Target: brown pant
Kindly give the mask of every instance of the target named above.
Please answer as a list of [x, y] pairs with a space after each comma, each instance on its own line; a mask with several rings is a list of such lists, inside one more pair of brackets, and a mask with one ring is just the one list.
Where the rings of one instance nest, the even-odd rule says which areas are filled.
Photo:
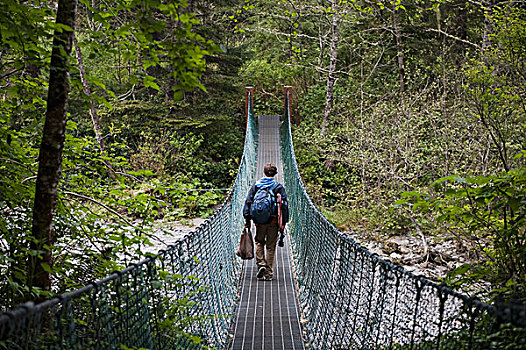
[[[273, 277], [273, 269], [275, 256], [276, 246], [278, 238], [278, 228], [276, 220], [272, 220], [269, 224], [258, 224], [256, 227], [256, 234], [255, 238], [256, 250], [256, 260], [258, 268], [265, 267], [266, 269], [265, 277]], [[265, 246], [267, 251], [267, 257], [265, 260]]]

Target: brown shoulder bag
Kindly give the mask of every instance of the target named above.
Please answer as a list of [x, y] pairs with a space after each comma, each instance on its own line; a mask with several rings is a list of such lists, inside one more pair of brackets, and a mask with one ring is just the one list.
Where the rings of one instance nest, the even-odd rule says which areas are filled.
[[250, 229], [245, 227], [241, 236], [240, 240], [239, 247], [236, 253], [240, 258], [244, 260], [253, 259], [254, 257], [254, 246], [252, 234], [250, 230]]

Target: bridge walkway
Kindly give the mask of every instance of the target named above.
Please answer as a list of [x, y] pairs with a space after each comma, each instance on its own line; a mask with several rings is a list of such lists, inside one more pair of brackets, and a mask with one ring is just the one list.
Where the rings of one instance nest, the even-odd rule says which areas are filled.
[[[245, 261], [241, 281], [241, 296], [235, 315], [235, 322], [233, 339], [229, 348], [233, 350], [272, 350], [276, 349], [289, 350], [305, 350], [301, 329], [297, 290], [291, 264], [290, 240], [286, 237], [284, 247], [277, 247], [274, 277], [272, 281], [259, 280], [255, 277], [257, 272], [255, 259]], [[256, 180], [263, 175], [263, 168], [265, 164], [271, 162], [276, 164], [278, 168], [277, 180], [283, 184], [283, 168], [280, 149], [279, 124], [279, 116], [258, 116], [258, 156], [256, 176]]]

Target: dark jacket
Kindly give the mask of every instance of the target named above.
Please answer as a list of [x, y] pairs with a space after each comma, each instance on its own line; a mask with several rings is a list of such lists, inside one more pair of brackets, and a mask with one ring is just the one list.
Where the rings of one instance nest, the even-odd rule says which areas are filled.
[[[277, 198], [278, 192], [281, 196], [282, 200], [282, 222], [284, 226], [289, 220], [289, 213], [288, 202], [285, 188], [274, 179], [265, 177], [257, 181], [251, 188], [247, 196], [243, 210], [243, 215], [246, 221], [251, 219], [250, 213], [250, 209], [254, 199], [254, 197], [258, 189], [262, 187], [268, 187], [273, 183], [277, 183], [277, 185], [273, 191]], [[277, 212], [273, 214], [277, 217]]]

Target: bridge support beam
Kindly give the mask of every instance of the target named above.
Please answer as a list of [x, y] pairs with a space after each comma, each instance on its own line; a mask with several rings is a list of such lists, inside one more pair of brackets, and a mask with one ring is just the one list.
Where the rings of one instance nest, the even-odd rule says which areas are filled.
[[289, 118], [289, 123], [293, 124], [292, 123], [292, 105], [291, 101], [292, 93], [292, 86], [285, 86], [283, 87], [284, 99], [284, 112], [286, 107], [287, 109], [287, 92], [289, 96], [288, 112]]
[[[252, 87], [245, 87], [245, 117], [246, 125], [248, 122], [248, 115], [250, 111], [249, 112], [249, 107], [252, 108], [253, 106], [253, 98], [254, 88]], [[249, 98], [250, 100], [250, 105], [249, 102]]]

